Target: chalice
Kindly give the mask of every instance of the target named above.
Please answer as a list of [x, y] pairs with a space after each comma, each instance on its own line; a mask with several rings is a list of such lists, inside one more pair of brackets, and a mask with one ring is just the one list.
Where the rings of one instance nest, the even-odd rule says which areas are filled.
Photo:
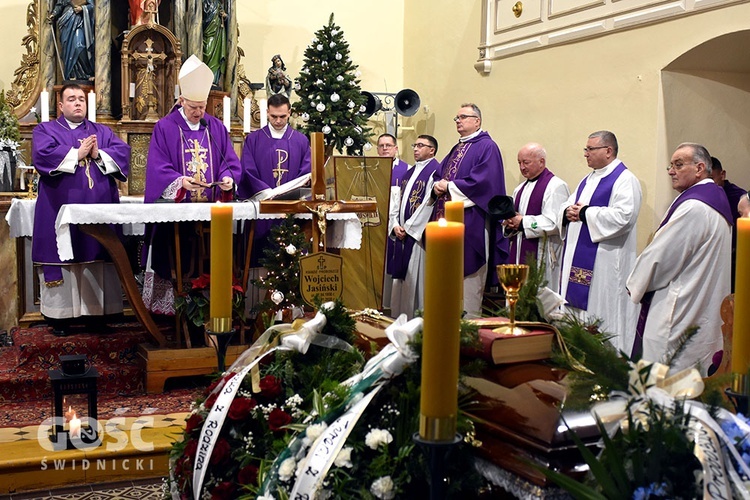
[[496, 270], [499, 281], [506, 293], [507, 301], [509, 305], [509, 323], [493, 330], [494, 332], [503, 334], [522, 335], [528, 331], [515, 326], [515, 309], [519, 294], [519, 291], [527, 279], [529, 267], [524, 264], [502, 264], [497, 266]]

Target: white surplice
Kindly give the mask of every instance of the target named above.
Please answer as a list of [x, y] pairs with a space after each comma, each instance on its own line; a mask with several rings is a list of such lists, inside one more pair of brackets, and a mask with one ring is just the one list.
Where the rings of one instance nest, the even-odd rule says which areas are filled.
[[[529, 200], [538, 180], [522, 182], [514, 191], [513, 196], [514, 200], [518, 200], [519, 213], [523, 215], [523, 233], [516, 234], [516, 255], [510, 255], [513, 263], [519, 263], [521, 258], [521, 248], [522, 238], [531, 239], [540, 239], [537, 254], [537, 263], [545, 262], [545, 278], [548, 282], [547, 287], [556, 292], [559, 288], [560, 267], [562, 248], [562, 241], [559, 236], [556, 222], [559, 209], [565, 203], [569, 196], [569, 190], [567, 185], [560, 177], [555, 176], [550, 179], [543, 195], [541, 215], [526, 215]], [[518, 199], [518, 193], [525, 184], [526, 186]], [[546, 248], [543, 238], [546, 234]]]
[[[715, 353], [723, 349], [720, 312], [722, 300], [730, 293], [731, 253], [731, 226], [715, 209], [698, 200], [687, 200], [677, 208], [667, 223], [656, 232], [652, 241], [638, 258], [627, 283], [633, 301], [638, 303], [648, 291], [655, 291], [645, 326], [643, 342], [643, 360], [664, 362], [663, 356], [674, 349], [678, 338], [689, 326], [694, 325], [700, 328], [698, 333], [671, 365], [673, 371], [700, 366], [701, 374], [705, 376]], [[713, 182], [710, 178], [700, 183]]]
[[[388, 230], [389, 238], [396, 240], [392, 229], [397, 226], [403, 226], [408, 236], [416, 240], [412, 250], [405, 279], [393, 279], [391, 291], [391, 316], [397, 318], [401, 313], [406, 314], [409, 319], [413, 319], [415, 310], [424, 308], [424, 264], [425, 252], [422, 237], [427, 224], [430, 220], [434, 206], [430, 197], [434, 182], [431, 175], [425, 187], [423, 200], [421, 204], [408, 220], [404, 220], [406, 207], [410, 196], [401, 196], [401, 190], [399, 186], [392, 186]], [[433, 159], [417, 162], [413, 168], [414, 170], [404, 189], [404, 193], [410, 193], [415, 182], [427, 163]]]
[[[599, 243], [593, 272], [586, 311], [565, 305], [567, 311], [584, 320], [601, 319], [601, 330], [615, 336], [610, 341], [618, 349], [629, 354], [634, 340], [638, 309], [627, 294], [626, 282], [636, 260], [636, 223], [642, 200], [642, 194], [639, 181], [629, 170], [625, 170], [614, 183], [608, 206], [589, 206], [584, 213], [592, 241]], [[558, 211], [557, 222], [561, 237], [566, 241], [561, 272], [560, 294], [565, 298], [573, 256], [584, 223], [578, 222], [563, 224], [566, 208], [575, 203], [577, 188]], [[611, 173], [621, 160], [616, 159], [605, 167], [592, 171], [586, 178], [586, 184], [578, 201], [584, 205], [588, 204], [601, 180]]]

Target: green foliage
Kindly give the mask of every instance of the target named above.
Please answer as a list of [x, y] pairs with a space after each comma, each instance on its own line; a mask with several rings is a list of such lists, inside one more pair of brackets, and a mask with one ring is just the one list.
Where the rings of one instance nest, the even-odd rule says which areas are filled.
[[14, 113], [12, 108], [6, 103], [5, 92], [0, 89], [0, 140], [8, 140], [17, 143], [20, 141], [19, 123], [17, 118]]
[[[528, 254], [526, 263], [529, 267], [528, 275], [526, 281], [519, 291], [519, 296], [516, 306], [515, 320], [520, 321], [544, 322], [537, 296], [539, 289], [547, 285], [545, 277], [545, 265], [543, 261], [540, 265], [535, 256]], [[498, 304], [498, 308], [494, 311], [490, 311], [489, 316], [508, 316], [509, 310], [503, 305]]]
[[[349, 56], [349, 46], [340, 27], [335, 24], [331, 13], [328, 24], [316, 32], [311, 44], [304, 50], [304, 63], [297, 81], [296, 93], [301, 99], [293, 105], [293, 109], [302, 119], [301, 131], [308, 135], [312, 132], [324, 132], [324, 139], [328, 151], [335, 149], [351, 155], [362, 155], [363, 146], [371, 135], [371, 129], [366, 127], [367, 119], [363, 112], [366, 99], [361, 93], [358, 69]], [[324, 127], [330, 128], [330, 132], [325, 133]]]
[[[182, 292], [175, 297], [175, 309], [176, 313], [184, 317], [196, 326], [200, 327], [209, 321], [210, 309], [210, 277], [207, 273], [202, 275], [189, 281]], [[244, 319], [245, 297], [244, 289], [235, 278], [232, 290], [232, 312], [233, 318], [242, 320]]]

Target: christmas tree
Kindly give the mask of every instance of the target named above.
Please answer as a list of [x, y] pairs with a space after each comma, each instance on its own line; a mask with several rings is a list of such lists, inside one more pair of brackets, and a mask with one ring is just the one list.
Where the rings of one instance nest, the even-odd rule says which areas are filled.
[[328, 24], [316, 33], [310, 45], [305, 49], [303, 65], [295, 89], [301, 100], [294, 104], [293, 109], [301, 118], [303, 123], [300, 129], [309, 136], [309, 132], [323, 132], [327, 155], [332, 154], [334, 149], [353, 155], [361, 155], [364, 147], [370, 149], [368, 139], [371, 135], [371, 129], [366, 126], [367, 118], [364, 113], [366, 99], [361, 93], [358, 76], [357, 65], [353, 64], [349, 57], [349, 47], [340, 28], [333, 21], [334, 16], [331, 14]]
[[279, 311], [286, 308], [301, 307], [302, 303], [299, 291], [299, 258], [309, 253], [309, 244], [307, 238], [292, 214], [279, 224], [271, 227], [268, 243], [264, 249], [259, 262], [268, 272], [267, 276], [252, 281], [254, 285], [268, 291], [265, 300], [255, 305], [253, 311], [268, 317], [273, 317]]

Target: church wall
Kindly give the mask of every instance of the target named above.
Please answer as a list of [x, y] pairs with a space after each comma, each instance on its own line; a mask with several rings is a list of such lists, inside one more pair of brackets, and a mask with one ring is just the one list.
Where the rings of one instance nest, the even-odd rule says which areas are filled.
[[[718, 131], [678, 138], [666, 133], [675, 120], [666, 121], [662, 93], [661, 70], [680, 55], [703, 42], [725, 33], [750, 28], [750, 5], [738, 5], [590, 40], [528, 53], [495, 61], [489, 76], [480, 76], [472, 67], [478, 56], [481, 10], [481, 2], [452, 2], [444, 0], [412, 0], [405, 7], [404, 84], [419, 92], [431, 115], [415, 115], [416, 132], [434, 133], [441, 145], [440, 157], [444, 156], [457, 137], [451, 118], [462, 102], [473, 101], [479, 105], [484, 114], [484, 127], [500, 145], [506, 167], [506, 184], [509, 191], [520, 182], [516, 159], [517, 150], [528, 141], [541, 142], [548, 150], [548, 165], [573, 188], [588, 171], [582, 152], [588, 133], [601, 129], [611, 129], [619, 138], [621, 158], [641, 180], [644, 198], [638, 225], [639, 250], [643, 248], [664, 212], [665, 206], [676, 194], [671, 188], [664, 168], [675, 146], [683, 140], [716, 142]], [[714, 123], [732, 121], [728, 115], [714, 109], [711, 115]], [[746, 142], [747, 135], [739, 128], [736, 135]], [[695, 108], [696, 113], [712, 105]], [[700, 130], [712, 129], [712, 123]]]

